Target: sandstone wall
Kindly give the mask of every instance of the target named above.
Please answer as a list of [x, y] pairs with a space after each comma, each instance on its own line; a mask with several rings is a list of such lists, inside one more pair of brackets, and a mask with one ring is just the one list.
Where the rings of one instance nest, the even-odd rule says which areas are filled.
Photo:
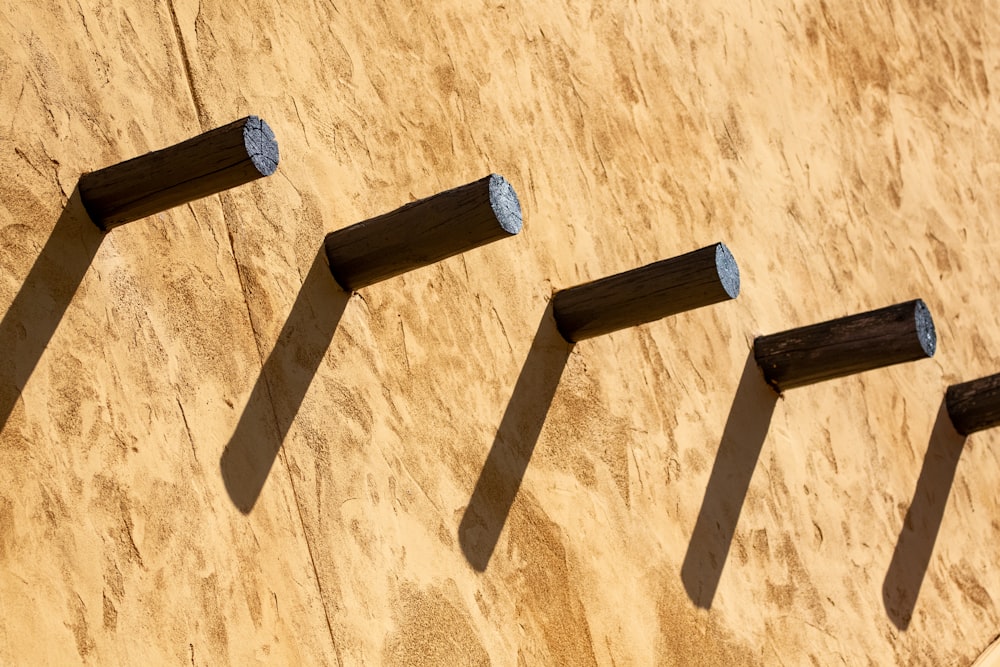
[[[678, 664], [971, 664], [1000, 628], [998, 433], [957, 438], [939, 409], [946, 385], [999, 371], [1000, 123], [998, 116], [1000, 6], [986, 2], [568, 2], [345, 3], [339, 0], [129, 2], [4, 0], [0, 23], [0, 350], [0, 661], [6, 664]], [[526, 224], [521, 235], [348, 295], [338, 292], [317, 254], [324, 234], [491, 172], [505, 174], [519, 192]], [[101, 234], [86, 220], [74, 191], [80, 174], [184, 139], [248, 114], [262, 115], [278, 135], [282, 163], [273, 177]], [[741, 265], [740, 299], [568, 347], [559, 340], [546, 307], [554, 290], [717, 242], [725, 241]], [[935, 358], [772, 395], [747, 359], [754, 336], [919, 297], [928, 302], [939, 332]]]

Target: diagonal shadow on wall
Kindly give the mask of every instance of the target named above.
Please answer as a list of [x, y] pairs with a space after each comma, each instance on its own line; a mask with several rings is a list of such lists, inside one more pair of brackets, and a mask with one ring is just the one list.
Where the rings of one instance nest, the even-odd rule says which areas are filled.
[[460, 545], [469, 563], [479, 572], [486, 570], [524, 476], [573, 345], [564, 340], [556, 328], [550, 303], [542, 318], [470, 500], [460, 523], [458, 532]]
[[707, 609], [711, 607], [753, 473], [766, 438], [778, 395], [765, 381], [751, 350], [745, 365], [732, 406], [730, 410], [702, 504], [681, 570], [681, 576], [688, 596], [698, 606]]
[[82, 204], [78, 190], [75, 189], [54, 226], [49, 237], [0, 323], [0, 431], [7, 422], [25, 386], [43, 354], [100, 247], [104, 235], [90, 219]]
[[906, 514], [892, 558], [883, 583], [882, 592], [884, 606], [892, 622], [901, 630], [906, 630], [910, 623], [918, 595], [930, 561], [960, 457], [966, 438], [955, 431], [943, 399], [935, 421], [912, 501]]
[[255, 504], [286, 436], [298, 412], [307, 391], [327, 351], [350, 298], [335, 282], [327, 264], [322, 248], [316, 257], [274, 346], [263, 366], [236, 428], [220, 459], [221, 473], [231, 500], [243, 513], [249, 513]]

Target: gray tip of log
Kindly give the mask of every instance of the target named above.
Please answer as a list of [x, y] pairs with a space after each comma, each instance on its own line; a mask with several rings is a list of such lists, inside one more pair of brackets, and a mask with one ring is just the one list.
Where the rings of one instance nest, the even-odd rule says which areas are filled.
[[922, 298], [915, 300], [915, 320], [917, 336], [921, 346], [927, 357], [933, 357], [936, 350], [936, 329], [930, 312]]
[[492, 173], [489, 177], [489, 194], [490, 204], [499, 223], [504, 230], [513, 235], [517, 234], [521, 231], [523, 224], [521, 207], [517, 196], [512, 185], [503, 176]]
[[244, 146], [254, 166], [262, 176], [269, 176], [276, 171], [279, 161], [279, 152], [278, 145], [275, 135], [267, 123], [258, 116], [250, 115], [243, 129]]
[[738, 265], [734, 257], [727, 247], [722, 243], [718, 243], [716, 247], [716, 264], [720, 283], [728, 296], [733, 299], [737, 298], [740, 292], [740, 275]]

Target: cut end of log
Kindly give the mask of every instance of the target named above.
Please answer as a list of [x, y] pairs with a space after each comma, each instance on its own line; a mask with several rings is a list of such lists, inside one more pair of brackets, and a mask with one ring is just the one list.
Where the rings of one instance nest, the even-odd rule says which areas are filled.
[[515, 235], [521, 231], [523, 224], [521, 207], [517, 195], [512, 186], [503, 176], [496, 174], [491, 174], [489, 178], [489, 194], [491, 206], [501, 227], [510, 234]]
[[275, 135], [267, 123], [257, 116], [250, 115], [247, 119], [243, 129], [244, 144], [248, 155], [254, 166], [262, 176], [269, 176], [276, 171], [279, 161], [279, 150]]
[[716, 245], [716, 265], [721, 285], [728, 296], [732, 299], [737, 298], [740, 292], [740, 275], [738, 266], [735, 259], [727, 247], [722, 242]]
[[922, 299], [915, 300], [915, 322], [918, 339], [923, 350], [928, 357], [933, 357], [936, 350], [936, 331], [930, 311]]

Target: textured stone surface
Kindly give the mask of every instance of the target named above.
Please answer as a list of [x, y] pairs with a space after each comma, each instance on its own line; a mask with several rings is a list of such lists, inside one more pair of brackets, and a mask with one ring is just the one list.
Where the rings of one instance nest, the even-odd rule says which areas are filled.
[[[998, 291], [1000, 9], [991, 3], [749, 3], [438, 2], [419, 7], [296, 0], [279, 3], [178, 0], [128, 8], [104, 1], [4, 2], [0, 27], [0, 311], [0, 415], [0, 662], [370, 664], [970, 664], [1000, 630], [999, 434], [984, 430], [965, 441], [949, 489], [921, 473], [946, 385], [1000, 370]], [[342, 297], [312, 269], [324, 234], [491, 172], [507, 176], [520, 197], [525, 223], [521, 235]], [[70, 197], [81, 173], [174, 143], [249, 113], [265, 117], [281, 143], [281, 166], [273, 177], [96, 236]], [[939, 344], [935, 358], [792, 391], [772, 406], [742, 377], [753, 337], [917, 297], [934, 312]], [[552, 291], [719, 241], [740, 259], [739, 300], [556, 350], [545, 312]], [[490, 450], [532, 453], [486, 569], [478, 572], [461, 548], [459, 526]], [[719, 579], [710, 601], [686, 587], [680, 571], [704, 503], [741, 508], [726, 560], [709, 551], [701, 574]], [[704, 498], [718, 451], [755, 453], [725, 459], [721, 472], [750, 476], [746, 498]], [[919, 479], [926, 479], [907, 543], [916, 552], [885, 579]], [[947, 501], [933, 545], [921, 522]], [[906, 570], [930, 547], [926, 577]], [[224, 450], [238, 456], [224, 479]]]

